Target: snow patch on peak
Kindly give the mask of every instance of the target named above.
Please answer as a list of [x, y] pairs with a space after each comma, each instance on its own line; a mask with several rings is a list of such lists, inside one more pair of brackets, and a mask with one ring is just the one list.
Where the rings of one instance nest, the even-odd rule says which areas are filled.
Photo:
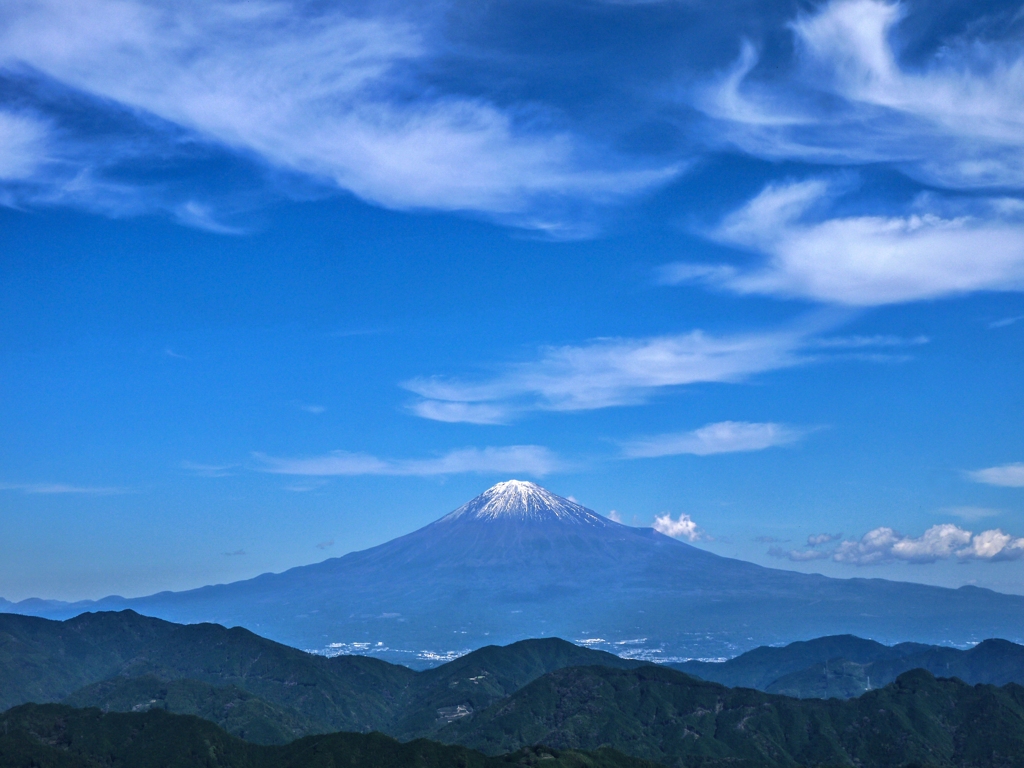
[[534, 483], [515, 479], [496, 484], [477, 497], [437, 522], [447, 522], [475, 520], [489, 521], [508, 520], [541, 522], [545, 521], [605, 526], [609, 524], [607, 520], [581, 505], [556, 495]]

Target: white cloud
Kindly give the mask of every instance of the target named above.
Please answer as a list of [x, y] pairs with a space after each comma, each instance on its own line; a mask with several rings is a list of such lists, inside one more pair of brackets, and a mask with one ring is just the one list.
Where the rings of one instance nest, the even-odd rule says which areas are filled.
[[468, 473], [522, 473], [538, 476], [543, 476], [560, 470], [564, 465], [548, 448], [534, 445], [518, 445], [505, 447], [470, 448], [451, 451], [439, 457], [426, 459], [382, 459], [365, 454], [336, 451], [326, 455], [302, 458], [285, 458], [254, 454], [261, 471], [276, 474], [325, 477], [330, 476], [381, 475], [406, 476], [433, 476]]
[[1002, 318], [998, 320], [990, 322], [987, 327], [990, 329], [997, 329], [1011, 326], [1024, 319], [1024, 315], [1016, 315], [1018, 316], [1013, 316]]
[[620, 513], [614, 509], [608, 512], [607, 518], [614, 522], [622, 524], [623, 520]]
[[948, 507], [937, 510], [940, 514], [946, 514], [960, 518], [966, 521], [974, 521], [1000, 515], [1002, 511], [998, 509], [974, 506], [957, 506], [953, 507]]
[[929, 183], [955, 188], [1024, 187], [1024, 113], [1020, 109], [1020, 95], [1024, 86], [1024, 58], [1018, 43], [998, 44], [978, 36], [946, 41], [930, 59], [912, 68], [901, 63], [893, 46], [894, 32], [904, 15], [904, 5], [880, 0], [832, 0], [791, 23], [797, 57], [795, 68], [753, 80], [758, 57], [752, 45], [745, 43], [736, 64], [696, 98], [699, 108], [720, 121], [725, 139], [754, 154], [774, 158], [790, 158], [838, 164], [892, 162]]
[[176, 219], [186, 225], [218, 234], [231, 235], [244, 234], [244, 229], [227, 225], [218, 220], [213, 206], [193, 200], [189, 200], [173, 207], [172, 212]]
[[417, 416], [437, 421], [453, 423], [492, 424], [502, 424], [507, 422], [511, 414], [508, 409], [497, 405], [431, 400], [423, 400], [410, 405], [410, 410]]
[[228, 477], [233, 474], [232, 470], [237, 468], [238, 464], [211, 464], [199, 463], [186, 460], [180, 463], [181, 468], [189, 472], [198, 477], [217, 478]]
[[[906, 7], [886, 0], [831, 0], [791, 22], [796, 54], [795, 66], [759, 73], [755, 46], [744, 41], [736, 64], [697, 96], [697, 105], [719, 122], [724, 139], [757, 156], [842, 165], [886, 162], [929, 184], [957, 190], [1024, 190], [1024, 111], [1019, 108], [1024, 85], [1024, 57], [1018, 44], [1001, 45], [979, 36], [947, 41], [933, 56], [912, 68], [901, 62], [892, 44]], [[707, 234], [716, 241], [762, 255], [767, 260], [759, 266], [676, 264], [663, 269], [665, 282], [705, 282], [741, 294], [757, 294], [860, 306], [869, 306], [931, 299], [980, 291], [1024, 291], [1024, 219], [1019, 198], [1005, 197], [947, 202], [924, 197], [904, 213], [877, 215], [835, 215], [828, 212], [845, 185], [821, 179], [771, 184]]]
[[[561, 227], [556, 213], [543, 222], [531, 210], [538, 203], [568, 199], [603, 204], [632, 195], [675, 175], [679, 166], [621, 167], [565, 131], [489, 102], [416, 82], [415, 70], [434, 56], [427, 29], [407, 15], [358, 15], [286, 1], [253, 3], [230, 0], [161, 4], [144, 0], [20, 0], [0, 8], [0, 65], [31, 68], [83, 92], [156, 116], [214, 142], [257, 157], [275, 167], [306, 174], [349, 191], [366, 200], [389, 207], [479, 211], [512, 218], [556, 232]], [[219, 231], [229, 231], [203, 203], [187, 202], [174, 210], [183, 222]]]
[[43, 122], [33, 117], [8, 111], [0, 111], [0, 181], [18, 181], [31, 178], [46, 158], [46, 140], [49, 129]]
[[830, 558], [832, 554], [826, 551], [813, 549], [809, 550], [786, 550], [777, 546], [771, 546], [767, 552], [770, 556], [782, 559], [787, 559], [794, 562], [805, 562]]
[[694, 431], [659, 435], [625, 443], [623, 447], [624, 456], [631, 458], [654, 457], [685, 454], [702, 455], [763, 450], [772, 447], [790, 444], [800, 439], [806, 431], [775, 423], [757, 423], [726, 421], [707, 425]]
[[133, 493], [132, 489], [121, 487], [109, 487], [79, 486], [61, 483], [0, 483], [0, 490], [17, 491], [32, 495], [63, 495], [68, 494], [79, 495], [115, 495]]
[[930, 563], [941, 559], [978, 560], [996, 560], [1015, 559], [1024, 553], [1024, 538], [1015, 538], [996, 528], [976, 534], [952, 524], [944, 524], [931, 527], [919, 538], [905, 536], [888, 527], [881, 527], [868, 532], [858, 541], [844, 541], [831, 554], [832, 559], [839, 562], [857, 565], [872, 565], [900, 560], [913, 563]]
[[681, 282], [694, 279], [715, 284], [737, 293], [807, 298], [823, 302], [867, 306], [937, 298], [983, 290], [1024, 290], [1024, 222], [1018, 216], [1000, 217], [993, 210], [955, 216], [925, 212], [902, 216], [853, 216], [825, 218], [811, 216], [813, 211], [834, 200], [839, 193], [837, 185], [822, 178], [802, 181], [772, 184], [708, 233], [713, 240], [767, 256], [764, 265], [747, 269], [721, 268], [689, 278], [685, 265], [667, 268], [663, 275]]
[[656, 516], [652, 527], [657, 531], [665, 535], [675, 538], [685, 538], [692, 542], [707, 538], [702, 529], [693, 521], [689, 515], [681, 514], [677, 520], [673, 520], [669, 512], [660, 516]]
[[967, 472], [968, 477], [976, 482], [997, 486], [1010, 487], [1024, 487], [1024, 461]]
[[799, 365], [806, 359], [799, 353], [810, 331], [802, 329], [746, 335], [716, 336], [699, 331], [676, 335], [634, 339], [600, 339], [584, 345], [545, 348], [537, 361], [508, 366], [502, 374], [479, 382], [425, 378], [413, 379], [402, 386], [424, 398], [412, 408], [417, 415], [449, 421], [499, 422], [518, 412], [528, 410], [577, 411], [640, 403], [656, 390], [696, 383], [744, 381], [755, 374]]
[[811, 547], [816, 547], [840, 540], [842, 538], [842, 534], [831, 534], [824, 533], [820, 534], [807, 536], [807, 545]]

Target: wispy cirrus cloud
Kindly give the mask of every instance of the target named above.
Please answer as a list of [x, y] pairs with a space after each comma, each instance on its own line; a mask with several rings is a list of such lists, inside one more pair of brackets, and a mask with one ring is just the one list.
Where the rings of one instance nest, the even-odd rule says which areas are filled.
[[60, 483], [0, 483], [0, 491], [14, 491], [32, 495], [116, 495], [134, 493], [133, 488], [106, 486], [85, 486]]
[[633, 339], [599, 339], [583, 345], [543, 348], [537, 361], [511, 365], [498, 375], [479, 381], [419, 377], [402, 385], [423, 399], [411, 407], [418, 415], [443, 421], [502, 422], [528, 410], [577, 411], [640, 403], [657, 390], [697, 383], [744, 381], [756, 374], [799, 365], [806, 361], [802, 351], [808, 332], [801, 330], [718, 336], [699, 331], [675, 335]]
[[1024, 315], [1019, 315], [1015, 316], [1012, 316], [989, 322], [987, 326], [990, 329], [998, 329], [1008, 327], [1013, 325], [1024, 319]]
[[[220, 0], [163, 5], [142, 0], [88, 0], [70, 5], [56, 0], [25, 0], [0, 9], [0, 65], [14, 73], [24, 68], [95, 98], [97, 110], [106, 102], [155, 117], [198, 138], [390, 208], [481, 212], [558, 233], [567, 227], [556, 212], [560, 201], [601, 205], [626, 198], [674, 176], [682, 165], [676, 162], [654, 166], [624, 159], [616, 161], [551, 120], [537, 120], [537, 107], [500, 106], [487, 98], [448, 91], [437, 81], [425, 85], [418, 74], [437, 54], [429, 13], [395, 8], [360, 13], [287, 1], [260, 3]], [[189, 199], [165, 203], [183, 223], [228, 233], [235, 230], [221, 223], [208, 204]]]
[[43, 121], [27, 114], [4, 110], [0, 110], [0, 181], [14, 181], [28, 179], [35, 174], [40, 164], [45, 162], [47, 152], [46, 141], [49, 131], [48, 125]]
[[924, 564], [945, 560], [994, 562], [1019, 559], [1024, 553], [1024, 537], [1015, 537], [996, 528], [976, 533], [953, 524], [941, 524], [930, 527], [919, 537], [907, 536], [890, 527], [879, 527], [868, 532], [859, 539], [844, 540], [832, 549], [819, 549], [810, 537], [809, 542], [813, 548], [808, 550], [785, 550], [773, 546], [769, 551], [769, 555], [797, 562], [828, 559], [836, 562], [859, 566], [869, 566], [901, 561], [909, 563]]
[[1024, 462], [1016, 462], [967, 472], [967, 477], [976, 482], [990, 485], [1008, 487], [1024, 487]]
[[745, 267], [680, 264], [663, 267], [662, 282], [704, 282], [740, 294], [758, 294], [857, 306], [872, 306], [953, 296], [979, 291], [1024, 291], [1024, 216], [1016, 207], [972, 202], [972, 210], [953, 215], [923, 211], [894, 216], [853, 216], [831, 217], [820, 211], [842, 194], [842, 185], [821, 178], [771, 184], [707, 233], [711, 239], [765, 256], [764, 264]]
[[179, 466], [197, 477], [216, 478], [230, 477], [234, 474], [234, 470], [238, 468], [239, 464], [216, 464], [200, 463], [186, 460], [181, 462]]
[[954, 506], [952, 507], [947, 507], [937, 510], [937, 513], [954, 516], [969, 522], [1002, 515], [1002, 510], [987, 507], [973, 506]]
[[788, 445], [798, 441], [806, 434], [807, 430], [771, 422], [763, 423], [725, 421], [707, 425], [692, 431], [657, 435], [622, 443], [623, 456], [630, 458], [644, 458], [688, 454], [700, 456], [727, 453], [758, 451], [773, 447]]
[[[699, 330], [655, 337], [598, 339], [583, 344], [541, 348], [536, 360], [508, 365], [488, 377], [473, 379], [422, 377], [403, 382], [403, 387], [421, 397], [409, 406], [414, 414], [437, 421], [493, 424], [508, 423], [530, 411], [583, 411], [643, 403], [659, 392], [689, 385], [711, 383], [741, 383], [761, 374], [824, 360], [853, 351], [881, 350], [881, 359], [891, 347], [927, 343], [924, 337], [905, 339], [893, 336], [849, 337], [821, 335], [836, 323], [830, 315], [808, 317], [784, 329], [743, 334], [712, 334]], [[737, 447], [744, 441], [787, 440], [794, 437], [796, 428], [779, 425], [757, 427], [731, 422], [702, 434], [664, 436], [663, 447], [673, 440], [687, 449], [678, 452], [697, 452], [701, 444], [709, 451], [716, 441], [724, 447], [730, 438]]]
[[957, 191], [988, 191], [987, 199], [925, 197], [895, 213], [890, 204], [878, 203], [878, 213], [852, 215], [833, 212], [849, 183], [820, 178], [773, 183], [706, 233], [709, 239], [766, 257], [764, 263], [741, 267], [721, 264], [676, 264], [665, 269], [670, 281], [707, 283], [740, 294], [757, 294], [860, 306], [871, 306], [946, 297], [981, 291], [1024, 291], [1024, 118], [1019, 103], [1024, 84], [1024, 57], [1016, 38], [1004, 31], [1002, 41], [980, 22], [961, 38], [949, 40], [914, 67], [902, 62], [894, 42], [909, 6], [885, 0], [832, 0], [796, 17], [790, 24], [796, 54], [790, 65], [759, 68], [757, 48], [747, 40], [733, 66], [696, 94], [695, 104], [718, 123], [721, 138], [741, 151], [760, 157], [845, 166], [888, 164], [927, 184]]
[[567, 465], [546, 447], [534, 445], [516, 445], [501, 447], [471, 448], [454, 450], [436, 457], [421, 459], [383, 459], [366, 454], [337, 451], [325, 455], [295, 458], [273, 457], [258, 453], [254, 455], [259, 470], [267, 473], [318, 477], [372, 475], [399, 476], [437, 476], [472, 473], [521, 473], [539, 477], [559, 471]]
[[698, 94], [696, 103], [718, 122], [725, 138], [748, 153], [771, 158], [789, 158], [842, 165], [888, 162], [927, 182], [956, 189], [1024, 188], [1024, 116], [1018, 106], [1024, 82], [1024, 56], [1012, 36], [1002, 42], [975, 31], [938, 47], [931, 58], [912, 68], [901, 62], [893, 44], [894, 34], [907, 12], [906, 4], [881, 0], [832, 0], [790, 22], [797, 57], [789, 69], [776, 67], [764, 75], [757, 72], [758, 55], [754, 46], [746, 41], [734, 66]]

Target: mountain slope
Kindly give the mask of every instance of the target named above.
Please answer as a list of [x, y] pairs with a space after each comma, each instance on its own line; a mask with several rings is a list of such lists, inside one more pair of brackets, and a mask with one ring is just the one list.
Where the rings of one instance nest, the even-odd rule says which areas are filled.
[[137, 712], [158, 709], [175, 714], [195, 716], [213, 723], [233, 736], [259, 744], [284, 744], [308, 734], [323, 730], [299, 712], [287, 707], [275, 706], [232, 685], [218, 686], [190, 679], [165, 680], [151, 675], [131, 678], [119, 677], [93, 684], [75, 692], [60, 702], [76, 708], [95, 707], [104, 712]]
[[242, 629], [227, 629], [214, 625], [179, 625], [129, 612], [87, 614], [62, 622], [0, 613], [0, 709], [31, 701], [41, 703], [57, 701], [115, 711], [159, 709], [205, 717], [234, 734], [263, 743], [281, 743], [303, 735], [341, 730], [358, 731], [378, 730], [405, 739], [433, 734], [458, 714], [481, 710], [542, 675], [573, 664], [601, 664], [618, 668], [633, 668], [641, 664], [554, 638], [524, 641], [505, 647], [488, 646], [437, 668], [420, 673], [378, 660], [355, 656], [325, 658], [277, 644]]
[[25, 705], [0, 714], [0, 768], [232, 768], [306, 768], [337, 765], [352, 768], [396, 768], [414, 765], [418, 768], [497, 768], [543, 764], [545, 768], [655, 768], [650, 764], [604, 749], [591, 754], [547, 749], [529, 749], [501, 757], [488, 757], [465, 748], [421, 740], [404, 744], [380, 734], [341, 733], [303, 738], [285, 746], [259, 746], [236, 739], [212, 724], [193, 717], [167, 714], [159, 709], [145, 713], [105, 714], [95, 709], [77, 709], [56, 705]]
[[[840, 659], [860, 664], [900, 659], [918, 654], [936, 647], [915, 643], [906, 643], [890, 646], [850, 635], [840, 635], [795, 642], [782, 647], [762, 646], [721, 663], [712, 663], [693, 660], [668, 666], [691, 675], [732, 687], [748, 687], [763, 690], [783, 676], [804, 671], [814, 665]], [[914, 667], [900, 668], [901, 672]]]
[[129, 612], [85, 614], [64, 622], [0, 613], [0, 709], [29, 701], [56, 702], [84, 687], [111, 678], [153, 676], [164, 680], [190, 679], [216, 686], [232, 685], [279, 707], [303, 713], [303, 718], [314, 731], [348, 730], [363, 731], [384, 728], [392, 716], [393, 702], [416, 675], [411, 670], [375, 659], [353, 656], [326, 659], [279, 644], [239, 628], [229, 629], [213, 624], [179, 625]]
[[695, 661], [669, 665], [673, 668], [704, 679], [732, 687], [746, 687], [799, 698], [848, 698], [888, 684], [906, 671], [921, 668], [941, 677], [956, 677], [971, 684], [984, 683], [1002, 685], [1011, 682], [1024, 683], [1024, 647], [1004, 640], [989, 639], [968, 650], [909, 643], [888, 646], [850, 636], [837, 636], [790, 644], [782, 648], [760, 647], [720, 664]]
[[616, 670], [600, 667], [575, 667], [548, 674], [470, 720], [448, 726], [439, 738], [494, 754], [514, 750], [524, 744], [543, 743], [559, 748], [586, 749], [600, 744], [672, 766], [722, 764], [786, 768], [802, 765], [866, 765], [882, 768], [917, 764], [941, 766], [1024, 765], [1024, 688], [1012, 684], [1002, 688], [967, 685], [955, 679], [938, 680], [922, 670], [906, 673], [887, 687], [852, 700], [797, 700], [765, 694], [751, 689], [730, 689], [661, 667]]
[[430, 666], [439, 654], [540, 636], [601, 639], [610, 648], [622, 642], [648, 658], [729, 656], [757, 645], [823, 635], [850, 633], [886, 641], [965, 643], [995, 636], [1024, 640], [1024, 598], [971, 587], [955, 590], [875, 579], [838, 579], [767, 568], [713, 554], [649, 530], [620, 525], [530, 483], [511, 481], [499, 484], [437, 522], [372, 549], [245, 581], [135, 599], [109, 598], [96, 602], [59, 606], [41, 601], [17, 604], [18, 611], [63, 618], [85, 610], [129, 608], [178, 622], [213, 622], [246, 627], [262, 635], [301, 648], [353, 647], [356, 642], [408, 664]]
[[918, 653], [895, 659], [885, 659], [863, 664], [852, 662], [841, 658], [813, 665], [807, 669], [782, 676], [765, 687], [766, 691], [800, 698], [837, 696], [842, 697], [858, 696], [867, 691], [887, 684], [907, 670], [921, 668], [939, 676], [959, 678], [971, 684], [982, 683], [1001, 685], [1011, 682], [1024, 683], [1024, 647], [1002, 640], [987, 640], [966, 651], [949, 648], [934, 647]]

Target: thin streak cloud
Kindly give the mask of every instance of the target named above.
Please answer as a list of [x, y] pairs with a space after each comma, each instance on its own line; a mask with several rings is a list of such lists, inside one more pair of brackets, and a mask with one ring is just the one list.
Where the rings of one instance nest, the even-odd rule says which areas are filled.
[[0, 181], [16, 181], [32, 178], [40, 165], [44, 162], [47, 152], [46, 143], [50, 128], [42, 121], [29, 115], [8, 111], [0, 111]]
[[744, 381], [757, 374], [801, 365], [808, 359], [801, 353], [807, 333], [795, 330], [727, 336], [718, 336], [699, 331], [676, 335], [634, 339], [601, 339], [582, 345], [544, 348], [537, 361], [509, 366], [495, 377], [474, 382], [456, 379], [420, 378], [408, 381], [402, 386], [424, 398], [412, 408], [417, 415], [447, 421], [482, 421], [482, 413], [489, 423], [506, 420], [510, 415], [532, 410], [579, 411], [642, 403], [657, 390], [699, 383]]
[[123, 487], [84, 486], [61, 483], [0, 483], [0, 491], [14, 491], [32, 495], [117, 495], [134, 493], [134, 489]]
[[[655, 337], [599, 339], [580, 345], [542, 348], [534, 361], [509, 365], [492, 377], [477, 380], [420, 376], [401, 385], [421, 398], [409, 407], [415, 415], [439, 421], [490, 424], [507, 423], [532, 411], [574, 412], [645, 403], [658, 392], [694, 384], [745, 382], [760, 374], [787, 369], [827, 359], [851, 349], [890, 348], [927, 342], [924, 337], [902, 340], [892, 336], [858, 337], [823, 337], [819, 334], [836, 323], [831, 314], [808, 318], [788, 329], [721, 336], [700, 331]], [[794, 435], [776, 424], [775, 439], [788, 439]], [[742, 427], [734, 427], [737, 441]]]
[[773, 447], [788, 445], [800, 440], [808, 431], [781, 424], [725, 421], [707, 425], [693, 431], [658, 435], [624, 443], [622, 447], [623, 455], [628, 458], [645, 458], [688, 454], [701, 456], [726, 453], [758, 451]]
[[1024, 487], [1024, 462], [1016, 462], [967, 472], [967, 477], [976, 482], [995, 486], [1010, 487]]
[[275, 474], [322, 477], [372, 475], [395, 476], [438, 476], [473, 473], [520, 473], [541, 477], [562, 470], [566, 465], [546, 447], [534, 445], [516, 445], [504, 447], [468, 448], [451, 451], [435, 458], [419, 459], [382, 459], [366, 454], [337, 451], [321, 456], [295, 458], [273, 457], [258, 453], [254, 454], [259, 471]]

